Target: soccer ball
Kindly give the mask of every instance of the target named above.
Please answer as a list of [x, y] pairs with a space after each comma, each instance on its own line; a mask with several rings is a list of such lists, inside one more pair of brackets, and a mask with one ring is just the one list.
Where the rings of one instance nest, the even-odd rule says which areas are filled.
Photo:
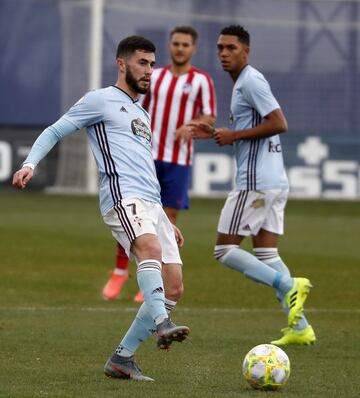
[[271, 344], [261, 344], [251, 349], [244, 358], [242, 372], [246, 380], [253, 388], [261, 390], [276, 390], [283, 386], [287, 381], [290, 375], [290, 362], [288, 356], [283, 350], [276, 346]]

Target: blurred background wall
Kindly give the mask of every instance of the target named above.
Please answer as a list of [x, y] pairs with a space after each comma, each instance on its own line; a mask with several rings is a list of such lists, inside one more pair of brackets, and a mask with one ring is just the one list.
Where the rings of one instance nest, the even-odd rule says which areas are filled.
[[[199, 33], [198, 52], [194, 58], [194, 65], [210, 73], [215, 83], [218, 105], [218, 126], [227, 125], [232, 82], [227, 74], [222, 71], [216, 55], [216, 40], [222, 27], [233, 23], [243, 25], [251, 34], [251, 64], [262, 71], [267, 78], [288, 119], [290, 132], [282, 137], [284, 155], [293, 197], [360, 199], [360, 70], [360, 1], [308, 0], [160, 0], [0, 0], [0, 190], [9, 187], [12, 173], [23, 161], [35, 137], [48, 125], [55, 121], [89, 89], [113, 84], [116, 77], [115, 52], [119, 39], [132, 34], [141, 34], [153, 40], [157, 47], [157, 65], [168, 64], [167, 44], [169, 32], [176, 25], [191, 24]], [[78, 133], [63, 140], [40, 165], [32, 187], [38, 189], [51, 188], [58, 191], [90, 192], [87, 178], [88, 152], [85, 134]], [[234, 167], [231, 147], [221, 148], [210, 142], [196, 142], [191, 190], [194, 195], [222, 195], [231, 187]], [[101, 61], [94, 72], [94, 48], [97, 44], [100, 48], [97, 59]], [[94, 25], [94, 10], [99, 13], [101, 22]], [[94, 73], [100, 75], [94, 81]]]

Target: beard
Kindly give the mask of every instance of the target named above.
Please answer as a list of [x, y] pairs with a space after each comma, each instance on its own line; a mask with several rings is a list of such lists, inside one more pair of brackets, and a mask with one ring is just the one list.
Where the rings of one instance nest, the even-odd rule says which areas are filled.
[[125, 75], [125, 80], [129, 87], [135, 91], [137, 93], [142, 94], [146, 94], [148, 91], [150, 87], [150, 85], [147, 87], [141, 87], [138, 83], [138, 82], [132, 73], [129, 68], [128, 68]]

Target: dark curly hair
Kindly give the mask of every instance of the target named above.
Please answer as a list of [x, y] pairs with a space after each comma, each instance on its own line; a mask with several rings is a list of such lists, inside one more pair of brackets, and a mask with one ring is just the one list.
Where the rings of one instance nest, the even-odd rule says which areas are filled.
[[248, 32], [242, 26], [238, 25], [230, 25], [225, 27], [221, 30], [220, 34], [224, 35], [228, 35], [237, 36], [239, 41], [244, 44], [245, 44], [250, 47], [250, 36]]

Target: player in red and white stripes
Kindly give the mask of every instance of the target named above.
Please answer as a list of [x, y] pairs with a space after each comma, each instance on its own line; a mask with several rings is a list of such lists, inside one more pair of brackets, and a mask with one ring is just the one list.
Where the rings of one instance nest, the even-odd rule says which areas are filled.
[[[176, 224], [179, 210], [188, 208], [189, 204], [188, 195], [188, 189], [193, 153], [193, 143], [189, 123], [198, 122], [204, 122], [214, 126], [216, 115], [216, 101], [213, 81], [208, 74], [192, 66], [191, 61], [196, 51], [197, 32], [190, 26], [177, 26], [170, 32], [169, 51], [172, 64], [154, 70], [151, 80], [151, 88], [142, 100], [143, 107], [150, 113], [153, 145], [153, 153], [157, 174], [161, 188], [161, 199], [165, 212], [172, 223]], [[116, 266], [103, 290], [104, 299], [116, 299], [128, 277], [128, 259], [123, 249], [117, 243]], [[137, 302], [142, 302], [141, 291], [133, 298]]]

